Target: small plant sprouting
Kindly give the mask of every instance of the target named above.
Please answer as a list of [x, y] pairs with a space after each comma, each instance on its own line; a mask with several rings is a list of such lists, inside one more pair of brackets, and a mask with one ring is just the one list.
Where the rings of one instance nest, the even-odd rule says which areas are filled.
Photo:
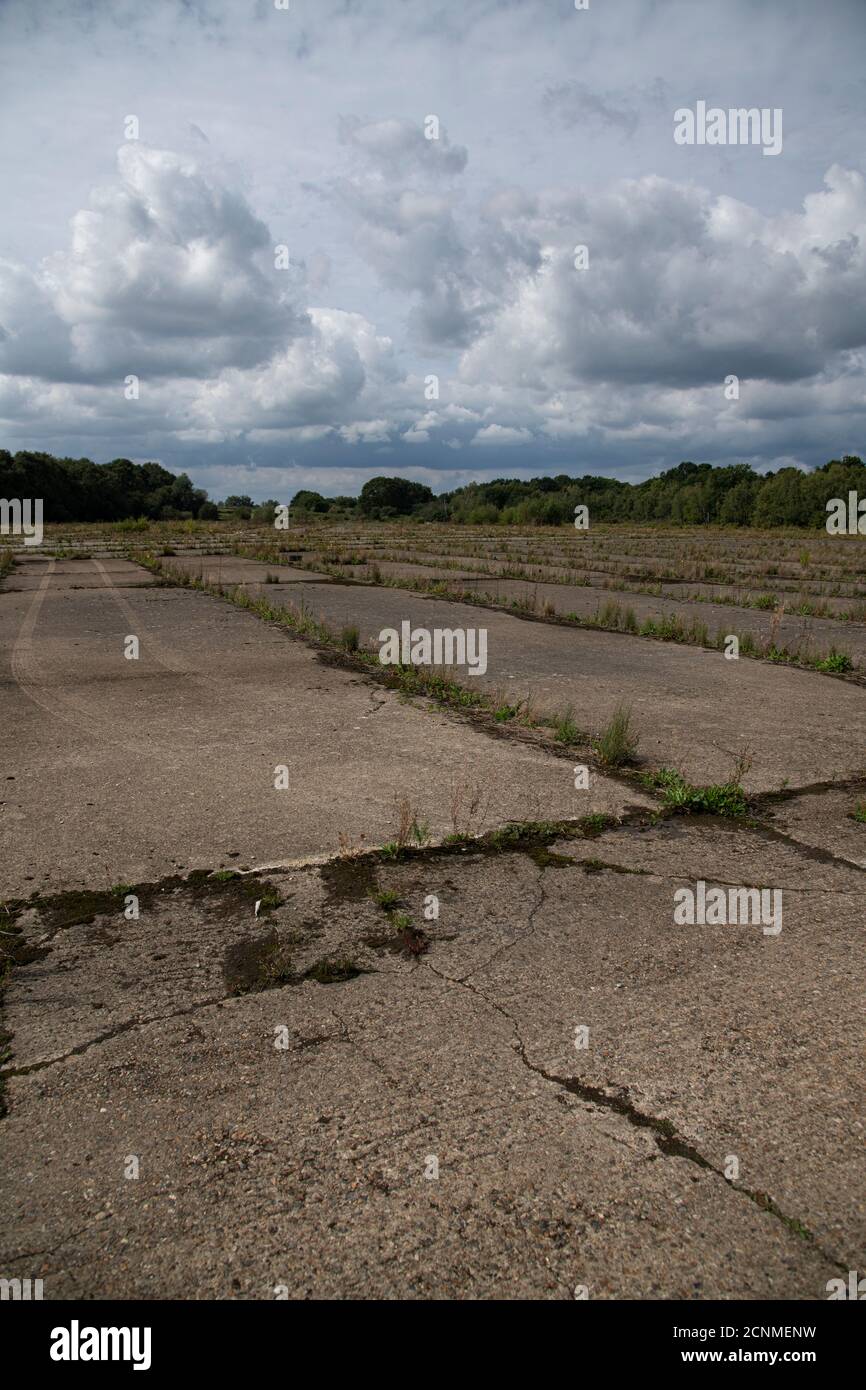
[[814, 664], [816, 669], [828, 673], [844, 673], [850, 671], [853, 666], [852, 660], [846, 653], [840, 652], [833, 645], [826, 657], [816, 660]]
[[569, 704], [562, 713], [555, 717], [553, 722], [555, 741], [567, 744], [580, 742], [580, 732], [574, 719], [573, 707]]
[[696, 786], [689, 783], [675, 769], [663, 768], [644, 777], [644, 784], [661, 792], [666, 809], [678, 814], [701, 813], [733, 818], [748, 815], [748, 802], [740, 780], [742, 773], [739, 766], [728, 783]]
[[377, 905], [386, 911], [398, 905], [400, 901], [399, 894], [393, 890], [387, 889], [376, 892], [372, 895]]
[[631, 727], [631, 710], [621, 705], [615, 711], [609, 723], [594, 742], [593, 747], [600, 761], [605, 765], [611, 767], [619, 767], [634, 760], [638, 745], [638, 738]]

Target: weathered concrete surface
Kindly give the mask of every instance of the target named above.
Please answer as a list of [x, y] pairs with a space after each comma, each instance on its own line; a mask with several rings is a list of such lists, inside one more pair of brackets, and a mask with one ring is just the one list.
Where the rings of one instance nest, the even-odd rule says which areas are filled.
[[750, 660], [727, 661], [720, 653], [617, 634], [571, 629], [526, 621], [490, 610], [385, 587], [304, 584], [303, 590], [286, 585], [263, 588], [273, 603], [300, 602], [335, 628], [357, 622], [363, 641], [373, 643], [385, 626], [399, 629], [402, 621], [429, 628], [487, 628], [489, 665], [485, 676], [468, 678], [520, 697], [529, 696], [539, 711], [561, 710], [571, 703], [578, 727], [593, 733], [603, 728], [620, 702], [631, 705], [640, 737], [639, 755], [653, 763], [676, 766], [695, 782], [726, 781], [738, 755], [747, 751], [753, 760], [745, 785], [758, 792], [843, 777], [860, 770], [866, 762], [866, 693], [862, 688], [820, 675]]
[[[825, 555], [815, 571], [798, 566], [751, 560], [734, 562], [737, 542], [730, 536], [718, 547], [719, 536], [694, 542], [692, 554], [668, 551], [661, 533], [653, 538], [650, 554], [640, 556], [608, 551], [604, 547], [568, 546], [541, 543], [537, 537], [516, 542], [504, 536], [479, 544], [477, 553], [467, 556], [464, 544], [453, 549], [443, 537], [441, 550], [430, 551], [429, 544], [419, 543], [415, 548], [377, 543], [364, 545], [365, 550], [376, 557], [381, 573], [397, 577], [447, 577], [463, 572], [474, 582], [508, 583], [505, 571], [518, 565], [528, 573], [515, 583], [536, 582], [570, 586], [590, 584], [595, 591], [607, 590], [626, 602], [633, 594], [614, 587], [619, 581], [633, 585], [660, 584], [664, 596], [678, 600], [697, 594], [716, 600], [730, 596], [749, 600], [771, 593], [792, 609], [807, 599], [819, 599], [835, 612], [850, 608], [862, 595], [857, 564], [833, 564]], [[359, 577], [369, 577], [370, 563], [356, 568]], [[703, 578], [708, 568], [717, 570], [716, 578]]]
[[312, 581], [327, 582], [326, 577], [304, 569], [282, 564], [269, 564], [242, 557], [227, 555], [178, 555], [164, 558], [160, 561], [168, 573], [175, 572], [189, 575], [211, 585], [235, 585], [251, 583], [263, 584]]
[[778, 618], [771, 612], [730, 605], [692, 603], [669, 597], [649, 596], [603, 588], [541, 582], [476, 578], [470, 580], [458, 579], [460, 586], [482, 598], [489, 596], [496, 603], [507, 605], [514, 599], [536, 601], [540, 607], [547, 601], [558, 615], [574, 613], [583, 618], [592, 618], [607, 604], [618, 604], [622, 610], [631, 609], [639, 623], [664, 617], [677, 617], [687, 629], [694, 623], [705, 624], [712, 638], [718, 632], [740, 634], [750, 633], [760, 642], [772, 642], [804, 654], [824, 655], [834, 648], [848, 654], [857, 667], [866, 667], [866, 628], [861, 624], [787, 614]]
[[866, 868], [866, 822], [853, 818], [857, 807], [866, 807], [866, 778], [842, 789], [822, 788], [784, 800], [768, 807], [772, 826], [800, 843], [849, 861], [862, 868]]
[[[4, 1171], [0, 1208], [4, 1273], [45, 1279], [45, 1297], [270, 1297], [281, 1284], [295, 1297], [568, 1297], [582, 1283], [593, 1298], [826, 1298], [826, 1280], [856, 1265], [864, 1242], [862, 1064], [863, 962], [859, 870], [816, 862], [745, 829], [681, 823], [559, 842], [558, 859], [465, 851], [374, 868], [366, 862], [271, 875], [282, 901], [264, 920], [252, 917], [258, 882], [163, 887], [144, 899], [137, 923], [104, 902], [91, 923], [64, 926], [56, 905], [22, 917], [28, 939], [47, 953], [15, 969], [5, 1021], [13, 1034], [8, 1116], [0, 1124]], [[681, 927], [672, 924], [673, 890], [697, 878], [784, 886], [784, 930], [772, 939], [755, 926]], [[414, 960], [387, 947], [398, 930], [369, 894], [390, 887], [430, 945]], [[303, 978], [315, 963], [341, 959], [366, 972], [336, 984]], [[426, 922], [421, 907], [430, 892], [440, 899], [439, 921]], [[736, 1184], [721, 1175], [729, 1154], [741, 1162]], [[589, 1025], [589, 1047], [574, 1049], [576, 1025]], [[605, 862], [646, 872], [626, 875], [599, 866]], [[124, 1177], [134, 1155], [141, 1176]]]
[[[362, 858], [229, 880], [164, 878], [197, 865], [286, 864], [306, 854], [394, 839], [400, 798], [434, 834], [649, 804], [627, 786], [594, 774], [591, 793], [574, 792], [570, 762], [401, 701], [367, 679], [322, 663], [306, 645], [228, 605], [189, 590], [126, 587], [130, 571], [83, 562], [100, 589], [78, 589], [61, 561], [28, 593], [0, 593], [0, 738], [6, 769], [2, 898], [81, 886], [101, 890], [5, 908], [4, 932], [21, 927], [23, 947], [5, 996], [7, 1118], [0, 1120], [0, 1273], [42, 1279], [51, 1297], [270, 1297], [283, 1285], [292, 1297], [569, 1298], [584, 1284], [592, 1298], [825, 1298], [827, 1279], [861, 1266], [866, 1224], [864, 1169], [862, 881], [856, 784], [769, 803], [766, 827], [686, 819], [564, 838], [547, 851], [426, 853], [396, 864]], [[750, 738], [759, 787], [849, 774], [862, 747], [862, 691], [822, 678], [604, 634], [574, 633], [394, 591], [311, 583], [278, 586], [337, 624], [490, 627], [490, 685], [574, 706], [578, 722], [597, 727], [632, 694], [645, 753], [715, 781]], [[674, 891], [697, 881], [782, 890], [783, 931], [768, 937], [758, 924], [684, 927], [673, 922]], [[138, 883], [139, 919], [124, 917], [127, 891], [115, 885]], [[275, 764], [289, 765], [290, 792], [272, 790]], [[140, 661], [123, 660], [126, 635], [140, 637]], [[440, 900], [438, 921], [423, 916], [430, 893]], [[398, 895], [389, 913], [374, 898], [384, 889]], [[589, 1027], [588, 1047], [574, 1048], [578, 1026]]]
[[[508, 606], [515, 601], [534, 604], [540, 612], [545, 603], [558, 615], [575, 614], [584, 619], [593, 618], [610, 603], [633, 611], [638, 622], [676, 616], [687, 629], [694, 623], [705, 624], [711, 637], [719, 631], [739, 634], [750, 633], [761, 642], [770, 641], [806, 655], [824, 655], [833, 648], [847, 653], [856, 666], [866, 667], [866, 627], [861, 623], [799, 615], [785, 610], [782, 614], [732, 604], [691, 602], [680, 596], [684, 589], [717, 594], [720, 586], [693, 585], [667, 586], [662, 595], [647, 595], [605, 586], [605, 575], [595, 575], [593, 585], [558, 582], [555, 567], [545, 566], [541, 578], [529, 580], [505, 578], [414, 563], [378, 561], [380, 573], [394, 579], [437, 580], [457, 592], [463, 590], [493, 604]], [[789, 608], [795, 604], [798, 596], [779, 591], [780, 604]], [[348, 566], [348, 572], [369, 579], [369, 566]], [[744, 598], [769, 592], [766, 586], [742, 592]], [[836, 600], [836, 608], [848, 609], [853, 600]]]
[[[306, 644], [215, 598], [170, 588], [78, 590], [54, 586], [67, 562], [57, 562], [34, 593], [0, 593], [0, 745], [3, 773], [0, 813], [4, 842], [0, 894], [13, 896], [76, 886], [109, 888], [111, 884], [155, 879], [192, 867], [253, 866], [390, 841], [397, 834], [398, 804], [404, 797], [434, 839], [452, 831], [478, 791], [473, 832], [510, 820], [573, 817], [647, 802], [639, 793], [599, 775], [588, 792], [575, 792], [569, 763], [495, 739], [441, 714], [410, 706], [363, 677], [324, 665]], [[124, 642], [130, 634], [140, 638], [140, 659], [124, 659]], [[288, 767], [288, 790], [274, 789], [274, 770]]]
[[49, 575], [52, 590], [112, 587], [139, 587], [155, 584], [155, 576], [140, 566], [124, 559], [111, 556], [82, 559], [53, 560], [47, 557], [18, 558], [18, 560], [4, 587], [7, 591], [14, 589], [26, 592], [38, 591]]
[[[862, 871], [805, 857], [799, 849], [720, 821], [698, 826], [675, 820], [657, 828], [604, 834], [592, 843], [591, 859], [644, 872], [628, 876], [593, 866], [575, 885], [572, 870], [546, 871], [544, 910], [537, 913], [532, 933], [504, 940], [505, 950], [486, 955], [468, 979], [510, 1013], [533, 1061], [551, 1074], [573, 1077], [628, 1101], [638, 1112], [671, 1120], [676, 1130], [719, 1170], [736, 1154], [742, 1186], [769, 1196], [785, 1214], [800, 1222], [841, 1263], [854, 1259], [866, 1238], [864, 1038], [866, 1034], [866, 968], [863, 956]], [[673, 923], [674, 891], [702, 879], [709, 884], [780, 889], [783, 927], [777, 936], [765, 934], [762, 925], [680, 926]], [[578, 1054], [572, 1046], [575, 1023], [589, 1026], [590, 1046]], [[462, 960], [448, 961], [453, 944], [441, 952], [443, 972], [461, 975]], [[574, 848], [562, 843], [553, 848], [572, 855]]]

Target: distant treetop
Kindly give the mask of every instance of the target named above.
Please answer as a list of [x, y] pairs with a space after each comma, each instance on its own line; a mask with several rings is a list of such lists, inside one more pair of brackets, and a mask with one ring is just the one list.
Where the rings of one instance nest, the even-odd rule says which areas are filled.
[[[746, 462], [722, 467], [686, 461], [636, 485], [602, 475], [539, 477], [525, 480], [504, 478], [469, 485], [435, 496], [428, 486], [405, 478], [380, 476], [365, 482], [357, 499], [346, 496], [329, 498], [306, 488], [291, 498], [291, 511], [308, 519], [339, 520], [355, 516], [382, 520], [406, 518], [462, 524], [532, 524], [561, 525], [572, 521], [576, 505], [588, 505], [592, 521], [771, 527], [791, 526], [818, 527], [825, 525], [827, 501], [855, 492], [866, 498], [866, 466], [858, 455], [845, 455], [807, 473], [792, 466], [760, 476]], [[130, 518], [172, 519], [185, 516], [211, 520], [220, 514], [217, 507], [185, 474], [176, 475], [154, 462], [138, 464], [122, 458], [99, 465], [88, 459], [58, 458], [31, 450], [14, 454], [0, 449], [0, 498], [43, 498], [47, 521], [112, 521]], [[261, 522], [271, 519], [278, 503], [273, 499], [257, 504], [247, 495], [231, 495], [219, 506], [234, 516]]]

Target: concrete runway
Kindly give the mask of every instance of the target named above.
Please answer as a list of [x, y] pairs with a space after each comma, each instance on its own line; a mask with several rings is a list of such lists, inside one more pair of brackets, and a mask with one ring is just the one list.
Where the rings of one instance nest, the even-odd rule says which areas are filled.
[[727, 660], [722, 653], [614, 633], [559, 628], [488, 609], [394, 588], [307, 582], [270, 585], [243, 584], [245, 592], [265, 597], [271, 603], [302, 605], [337, 631], [345, 624], [358, 624], [362, 643], [378, 646], [379, 633], [388, 626], [399, 631], [403, 620], [422, 628], [486, 628], [489, 661], [486, 674], [470, 679], [515, 699], [528, 696], [541, 713], [572, 707], [577, 726], [594, 734], [605, 726], [620, 701], [631, 706], [640, 738], [639, 754], [652, 764], [674, 766], [695, 783], [725, 782], [739, 754], [748, 753], [753, 761], [745, 785], [758, 793], [848, 777], [866, 770], [866, 688], [831, 677], [748, 659]]
[[[124, 562], [57, 561], [0, 595], [0, 729], [4, 767], [1, 915], [14, 963], [3, 998], [5, 1117], [0, 1120], [0, 1274], [44, 1279], [44, 1298], [537, 1298], [826, 1299], [828, 1280], [862, 1266], [865, 1229], [863, 861], [854, 785], [794, 790], [759, 824], [691, 817], [657, 822], [651, 798], [594, 770], [590, 792], [574, 792], [569, 761], [399, 698], [360, 674], [323, 664], [308, 645], [213, 597], [159, 586]], [[578, 723], [600, 719], [616, 693], [633, 692], [647, 746], [706, 778], [747, 738], [755, 748], [757, 786], [853, 774], [862, 742], [862, 690], [829, 679], [601, 634], [570, 632], [391, 591], [304, 582], [308, 603], [334, 621], [489, 622], [494, 684], [509, 679], [557, 702], [570, 691]], [[369, 849], [394, 837], [397, 803], [405, 797], [438, 842], [456, 827], [473, 788], [484, 791], [475, 833], [511, 820], [575, 818], [600, 809], [618, 821], [598, 835], [578, 827], [549, 844], [429, 846], [396, 863], [368, 853], [333, 859], [339, 848]], [[685, 926], [674, 919], [675, 894], [699, 881], [777, 890], [785, 909], [777, 935], [752, 922]], [[234, 878], [189, 870], [283, 866]], [[273, 789], [275, 764], [289, 766], [289, 791]], [[141, 642], [137, 662], [122, 655], [130, 634]]]

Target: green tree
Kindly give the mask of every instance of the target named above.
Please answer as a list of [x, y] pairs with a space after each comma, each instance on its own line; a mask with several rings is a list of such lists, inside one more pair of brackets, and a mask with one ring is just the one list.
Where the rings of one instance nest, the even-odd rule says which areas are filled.
[[369, 480], [362, 488], [357, 507], [362, 514], [371, 517], [378, 516], [407, 515], [431, 500], [433, 496], [432, 490], [425, 485], [398, 477], [389, 477], [381, 476]]

